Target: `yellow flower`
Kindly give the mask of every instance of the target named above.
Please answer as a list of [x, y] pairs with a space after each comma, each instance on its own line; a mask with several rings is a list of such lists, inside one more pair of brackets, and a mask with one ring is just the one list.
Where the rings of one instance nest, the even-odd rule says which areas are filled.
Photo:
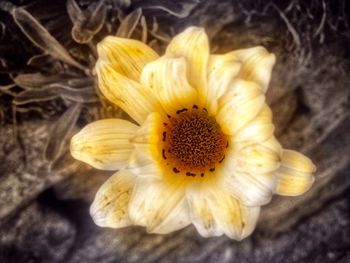
[[190, 27], [175, 37], [167, 47], [165, 55], [160, 57], [151, 48], [136, 40], [107, 36], [98, 46], [99, 57], [96, 67], [100, 91], [112, 102], [119, 106], [133, 118], [137, 124], [122, 119], [105, 119], [89, 124], [73, 137], [71, 143], [71, 154], [77, 159], [103, 170], [119, 170], [104, 183], [97, 193], [90, 210], [93, 219], [98, 226], [117, 228], [133, 225], [145, 226], [149, 232], [165, 234], [185, 227], [192, 223], [203, 237], [225, 235], [238, 241], [249, 235], [255, 227], [261, 206], [269, 202], [273, 193], [291, 196], [300, 195], [309, 189], [314, 180], [315, 166], [308, 158], [297, 152], [283, 149], [273, 135], [274, 129], [271, 110], [265, 103], [265, 96], [275, 58], [262, 47], [257, 47], [234, 51], [221, 55], [210, 55], [208, 39], [202, 28]]

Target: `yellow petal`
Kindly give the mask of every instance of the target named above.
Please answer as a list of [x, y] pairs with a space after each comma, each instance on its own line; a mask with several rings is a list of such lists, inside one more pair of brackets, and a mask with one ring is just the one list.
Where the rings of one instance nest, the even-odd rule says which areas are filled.
[[[168, 228], [163, 229], [164, 224], [174, 216], [174, 211], [181, 208], [177, 207], [183, 205], [184, 195], [184, 189], [183, 185], [171, 185], [161, 180], [139, 176], [138, 180], [131, 199], [129, 209], [129, 215], [134, 224], [138, 225], [145, 226], [148, 232], [155, 232], [161, 228], [163, 233], [172, 231], [172, 226], [168, 225]], [[182, 225], [179, 221], [176, 226]], [[178, 218], [183, 218], [182, 216]]]
[[272, 70], [273, 66], [275, 62], [275, 55], [270, 53], [263, 47], [255, 47], [251, 48], [233, 51], [233, 55], [237, 56], [239, 60], [242, 64], [241, 70], [238, 77], [248, 81], [252, 81], [258, 83], [261, 87], [264, 93], [266, 92], [271, 78]]
[[118, 228], [127, 226], [131, 224], [128, 213], [128, 206], [135, 182], [135, 176], [131, 173], [125, 170], [121, 170], [110, 177], [100, 188], [96, 194], [95, 198], [90, 208], [90, 213], [95, 223], [99, 226], [103, 227], [107, 227]]
[[209, 57], [208, 72], [208, 83], [207, 94], [203, 94], [207, 99], [207, 108], [210, 113], [215, 115], [217, 111], [217, 101], [222, 95], [226, 93], [228, 89], [231, 85], [233, 81], [237, 76], [241, 68], [241, 64], [237, 61], [237, 57], [232, 55], [232, 52], [224, 55], [212, 55]]
[[142, 70], [145, 65], [150, 62], [158, 58], [157, 53], [147, 45], [141, 42], [136, 40], [111, 36], [106, 36], [97, 46], [99, 60], [109, 64], [121, 75], [136, 81], [138, 81]]
[[196, 228], [199, 234], [204, 237], [221, 236], [223, 232], [219, 225], [218, 225], [211, 209], [210, 209], [208, 200], [207, 200], [204, 192], [194, 188], [187, 192], [187, 201], [189, 206], [189, 210], [191, 218], [193, 224]]
[[70, 150], [73, 157], [78, 160], [85, 162], [98, 169], [109, 170], [115, 170], [123, 168], [128, 162], [130, 155], [134, 148], [134, 147], [130, 142], [131, 137], [134, 135], [138, 128], [139, 127], [125, 120], [117, 119], [103, 119], [89, 124], [83, 128], [80, 132], [73, 136], [71, 140]]
[[149, 88], [157, 97], [163, 107], [168, 114], [173, 114], [179, 109], [191, 107], [194, 103], [196, 99], [197, 93], [195, 89], [188, 84], [186, 73], [186, 62], [184, 58], [171, 58], [163, 57], [153, 62], [148, 64], [144, 69], [141, 75], [141, 81], [142, 85]]
[[233, 138], [235, 145], [239, 143], [244, 145], [263, 142], [270, 138], [273, 134], [274, 130], [274, 126], [272, 122], [272, 113], [269, 107], [265, 103], [263, 107], [255, 118], [249, 122], [236, 133]]
[[295, 196], [300, 195], [304, 193], [309, 190], [315, 180], [313, 174], [312, 174], [316, 169], [312, 161], [303, 155], [297, 152], [289, 150], [283, 150], [281, 167], [275, 172], [277, 180], [277, 184], [276, 193], [280, 195], [289, 196]]
[[217, 236], [224, 234], [233, 239], [240, 240], [248, 236], [252, 232], [255, 227], [258, 217], [260, 211], [259, 207], [247, 207], [243, 205], [235, 198], [227, 192], [220, 190], [219, 192], [212, 189], [200, 189], [202, 190], [191, 189], [187, 194], [188, 203], [190, 208], [191, 218], [198, 232], [204, 237]]
[[191, 224], [191, 221], [189, 216], [188, 205], [185, 199], [183, 199], [172, 211], [162, 223], [152, 230], [152, 233], [163, 234], [167, 234], [174, 231], [179, 230]]
[[144, 174], [149, 174], [153, 172], [159, 168], [157, 164], [160, 159], [162, 158], [159, 150], [160, 136], [162, 136], [161, 129], [163, 126], [162, 116], [159, 113], [155, 112], [149, 115], [144, 123], [137, 130], [133, 136], [130, 140], [134, 145], [135, 149], [129, 161], [128, 168], [137, 174], [143, 173]]
[[215, 218], [220, 225], [226, 235], [231, 238], [237, 240], [241, 240], [251, 234], [255, 227], [259, 216], [260, 211], [260, 207], [248, 207], [241, 204], [239, 200], [228, 194], [222, 192], [218, 192], [217, 195], [212, 197], [208, 199]]
[[282, 165], [290, 169], [293, 169], [302, 172], [309, 173], [313, 173], [316, 171], [316, 167], [309, 158], [302, 154], [296, 151], [284, 149], [283, 151], [282, 158]]
[[167, 47], [166, 52], [166, 56], [177, 57], [181, 57], [185, 58], [187, 65], [187, 74], [188, 80], [191, 86], [195, 88], [199, 93], [199, 97], [202, 94], [207, 94], [207, 70], [209, 55], [209, 41], [204, 29], [196, 27], [189, 27], [181, 33], [174, 37]]
[[152, 93], [147, 87], [143, 87], [138, 83], [118, 73], [112, 65], [99, 60], [96, 64], [96, 70], [100, 89], [104, 96], [112, 102], [123, 109], [126, 112], [136, 121], [141, 124], [151, 112], [162, 112], [162, 109], [159, 103]]
[[273, 174], [250, 174], [235, 168], [235, 162], [228, 158], [224, 160], [226, 162], [220, 171], [221, 187], [229, 192], [236, 198], [240, 200], [244, 205], [251, 206], [260, 206], [268, 203], [271, 199], [273, 192], [276, 188], [275, 183], [275, 178]]
[[275, 170], [279, 168], [280, 164], [280, 157], [278, 152], [272, 150], [260, 144], [254, 144], [245, 147], [236, 152], [232, 158], [232, 162], [234, 162], [234, 166], [236, 170], [256, 175], [273, 172]]
[[264, 106], [265, 98], [259, 86], [252, 82], [237, 79], [233, 84], [229, 91], [225, 95], [219, 99], [219, 111], [216, 117], [218, 122], [222, 128], [224, 133], [231, 135], [235, 134], [238, 130], [247, 124], [247, 123], [255, 118]]

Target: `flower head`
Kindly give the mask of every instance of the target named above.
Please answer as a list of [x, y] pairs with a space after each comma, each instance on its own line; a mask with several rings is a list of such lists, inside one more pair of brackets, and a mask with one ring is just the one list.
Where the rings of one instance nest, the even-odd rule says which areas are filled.
[[118, 171], [107, 180], [98, 191], [90, 211], [95, 223], [100, 226], [117, 228], [132, 225], [145, 226], [150, 233], [167, 233], [183, 228], [192, 223], [201, 235], [207, 237], [225, 234], [231, 238], [239, 240], [249, 235], [255, 227], [261, 206], [269, 202], [273, 193], [292, 196], [304, 193], [313, 184], [315, 167], [308, 158], [297, 152], [283, 149], [273, 135], [272, 112], [265, 102], [265, 96], [275, 58], [262, 47], [257, 47], [234, 51], [221, 55], [210, 55], [208, 39], [203, 29], [191, 26], [173, 39], [162, 57], [140, 41], [109, 36], [98, 45], [99, 58], [96, 67], [100, 91], [112, 102], [119, 106], [133, 118], [137, 124], [121, 119], [105, 119], [89, 124], [73, 137], [71, 143], [71, 152], [74, 157], [99, 169]]

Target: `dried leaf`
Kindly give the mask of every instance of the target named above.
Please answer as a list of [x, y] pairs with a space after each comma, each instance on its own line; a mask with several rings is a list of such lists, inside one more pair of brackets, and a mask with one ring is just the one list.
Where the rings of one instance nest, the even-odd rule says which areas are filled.
[[99, 99], [93, 87], [89, 87], [77, 89], [74, 89], [67, 86], [63, 86], [56, 90], [56, 91], [59, 96], [75, 102], [86, 103], [90, 103], [97, 102], [100, 100]]
[[188, 16], [195, 6], [199, 4], [200, 0], [177, 1], [169, 0], [150, 0], [146, 1], [140, 0], [135, 0], [132, 5], [136, 8], [149, 9], [160, 9], [165, 11], [175, 16], [180, 18], [184, 18]]
[[77, 21], [79, 16], [80, 16], [82, 12], [79, 6], [76, 2], [75, 0], [67, 0], [66, 6], [68, 14], [73, 24]]
[[141, 17], [142, 13], [141, 9], [139, 8], [138, 8], [125, 17], [121, 23], [116, 34], [119, 37], [130, 38], [138, 23]]
[[47, 86], [40, 89], [36, 89], [26, 90], [20, 93], [14, 98], [13, 103], [16, 105], [21, 105], [34, 102], [46, 101], [54, 99], [58, 97], [55, 90], [50, 87], [51, 86]]
[[75, 12], [74, 15], [75, 21], [73, 21], [73, 27], [71, 33], [74, 40], [82, 45], [91, 41], [95, 34], [99, 32], [103, 26], [106, 17], [107, 11], [106, 4], [105, 6], [104, 0], [101, 0], [97, 2], [92, 2], [87, 9], [81, 12]]
[[49, 75], [47, 76], [40, 73], [34, 73], [32, 74], [20, 74], [13, 79], [14, 82], [19, 86], [25, 89], [28, 89], [39, 88], [43, 86], [57, 82], [61, 82], [67, 80], [72, 77], [67, 74]]
[[59, 156], [63, 149], [67, 139], [70, 134], [75, 126], [77, 120], [80, 114], [81, 108], [81, 104], [78, 103], [73, 105], [69, 108], [65, 112], [52, 127], [52, 131], [45, 149], [45, 156], [46, 160], [51, 161], [55, 160]]
[[86, 70], [86, 68], [78, 62], [72, 58], [66, 49], [45, 29], [32, 15], [22, 8], [20, 7], [12, 9], [12, 15], [16, 23], [22, 31], [34, 44], [45, 52], [58, 59], [64, 62], [74, 66], [82, 70]]

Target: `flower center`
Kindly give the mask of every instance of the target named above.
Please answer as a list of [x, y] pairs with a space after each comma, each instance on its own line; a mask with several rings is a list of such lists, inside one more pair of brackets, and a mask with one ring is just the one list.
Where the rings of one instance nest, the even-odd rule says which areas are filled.
[[222, 132], [221, 128], [213, 116], [209, 116], [206, 109], [200, 109], [195, 105], [190, 109], [185, 108], [177, 111], [176, 115], [172, 116], [168, 115], [168, 120], [163, 123], [164, 127], [162, 138], [163, 143], [162, 148], [162, 156], [167, 166], [172, 169], [173, 174], [182, 173], [188, 176], [205, 176], [205, 174], [214, 172], [217, 165], [223, 161], [225, 157], [225, 151], [228, 146], [227, 136]]

